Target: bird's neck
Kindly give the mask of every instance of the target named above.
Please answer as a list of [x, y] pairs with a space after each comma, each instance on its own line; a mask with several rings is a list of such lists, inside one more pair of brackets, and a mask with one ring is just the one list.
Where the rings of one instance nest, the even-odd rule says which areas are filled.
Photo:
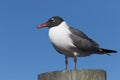
[[59, 25], [56, 27], [61, 28], [69, 28], [69, 27], [65, 21], [63, 22]]

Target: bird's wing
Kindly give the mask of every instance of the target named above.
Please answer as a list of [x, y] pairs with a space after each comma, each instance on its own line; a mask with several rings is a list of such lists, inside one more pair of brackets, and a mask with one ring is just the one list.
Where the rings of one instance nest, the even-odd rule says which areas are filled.
[[72, 40], [74, 45], [81, 50], [86, 51], [91, 51], [95, 52], [99, 50], [99, 46], [96, 42], [89, 38], [89, 37], [79, 30], [72, 27], [69, 27], [69, 31], [70, 30], [72, 34], [70, 34], [70, 36]]

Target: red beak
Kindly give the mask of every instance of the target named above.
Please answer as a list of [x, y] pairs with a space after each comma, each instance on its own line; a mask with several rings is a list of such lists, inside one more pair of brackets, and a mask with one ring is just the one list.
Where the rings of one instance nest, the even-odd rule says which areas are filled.
[[38, 25], [37, 29], [42, 28], [48, 26], [47, 23], [42, 24]]

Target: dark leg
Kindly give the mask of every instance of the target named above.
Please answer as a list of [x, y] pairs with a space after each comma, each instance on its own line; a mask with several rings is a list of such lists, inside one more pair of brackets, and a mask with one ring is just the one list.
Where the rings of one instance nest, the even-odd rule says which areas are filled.
[[74, 70], [76, 70], [76, 67], [77, 59], [76, 55], [74, 55]]
[[68, 67], [68, 58], [69, 57], [65, 56], [65, 62], [66, 68], [65, 68], [67, 71]]

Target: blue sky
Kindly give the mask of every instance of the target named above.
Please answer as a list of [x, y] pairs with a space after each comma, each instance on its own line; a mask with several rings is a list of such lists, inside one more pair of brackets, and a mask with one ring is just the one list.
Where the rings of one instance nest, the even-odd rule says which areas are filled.
[[[120, 30], [120, 4], [119, 6], [120, 1], [118, 0], [76, 0], [78, 1], [73, 0], [69, 1], [61, 0], [18, 0], [20, 1], [14, 0], [1, 0], [0, 3], [0, 80], [37, 80], [37, 75], [41, 73], [59, 70], [63, 70], [65, 68], [64, 61], [64, 56], [60, 54], [57, 53], [52, 46], [49, 40], [48, 35], [48, 28], [45, 28], [37, 30], [36, 27], [41, 23], [43, 23], [53, 16], [61, 16], [69, 25], [74, 26], [74, 27], [79, 29], [85, 33], [91, 38], [100, 44], [101, 47], [110, 49], [114, 49], [118, 51], [120, 51], [119, 45], [120, 37], [119, 38]], [[119, 52], [116, 54], [111, 54], [111, 56], [103, 55], [92, 55], [88, 57], [80, 58], [78, 58], [77, 67], [79, 69], [103, 69], [107, 71], [107, 80], [112, 80], [119, 79], [120, 69], [119, 60], [120, 62], [120, 56]], [[69, 58], [69, 69], [73, 69], [74, 68], [73, 59]]]

